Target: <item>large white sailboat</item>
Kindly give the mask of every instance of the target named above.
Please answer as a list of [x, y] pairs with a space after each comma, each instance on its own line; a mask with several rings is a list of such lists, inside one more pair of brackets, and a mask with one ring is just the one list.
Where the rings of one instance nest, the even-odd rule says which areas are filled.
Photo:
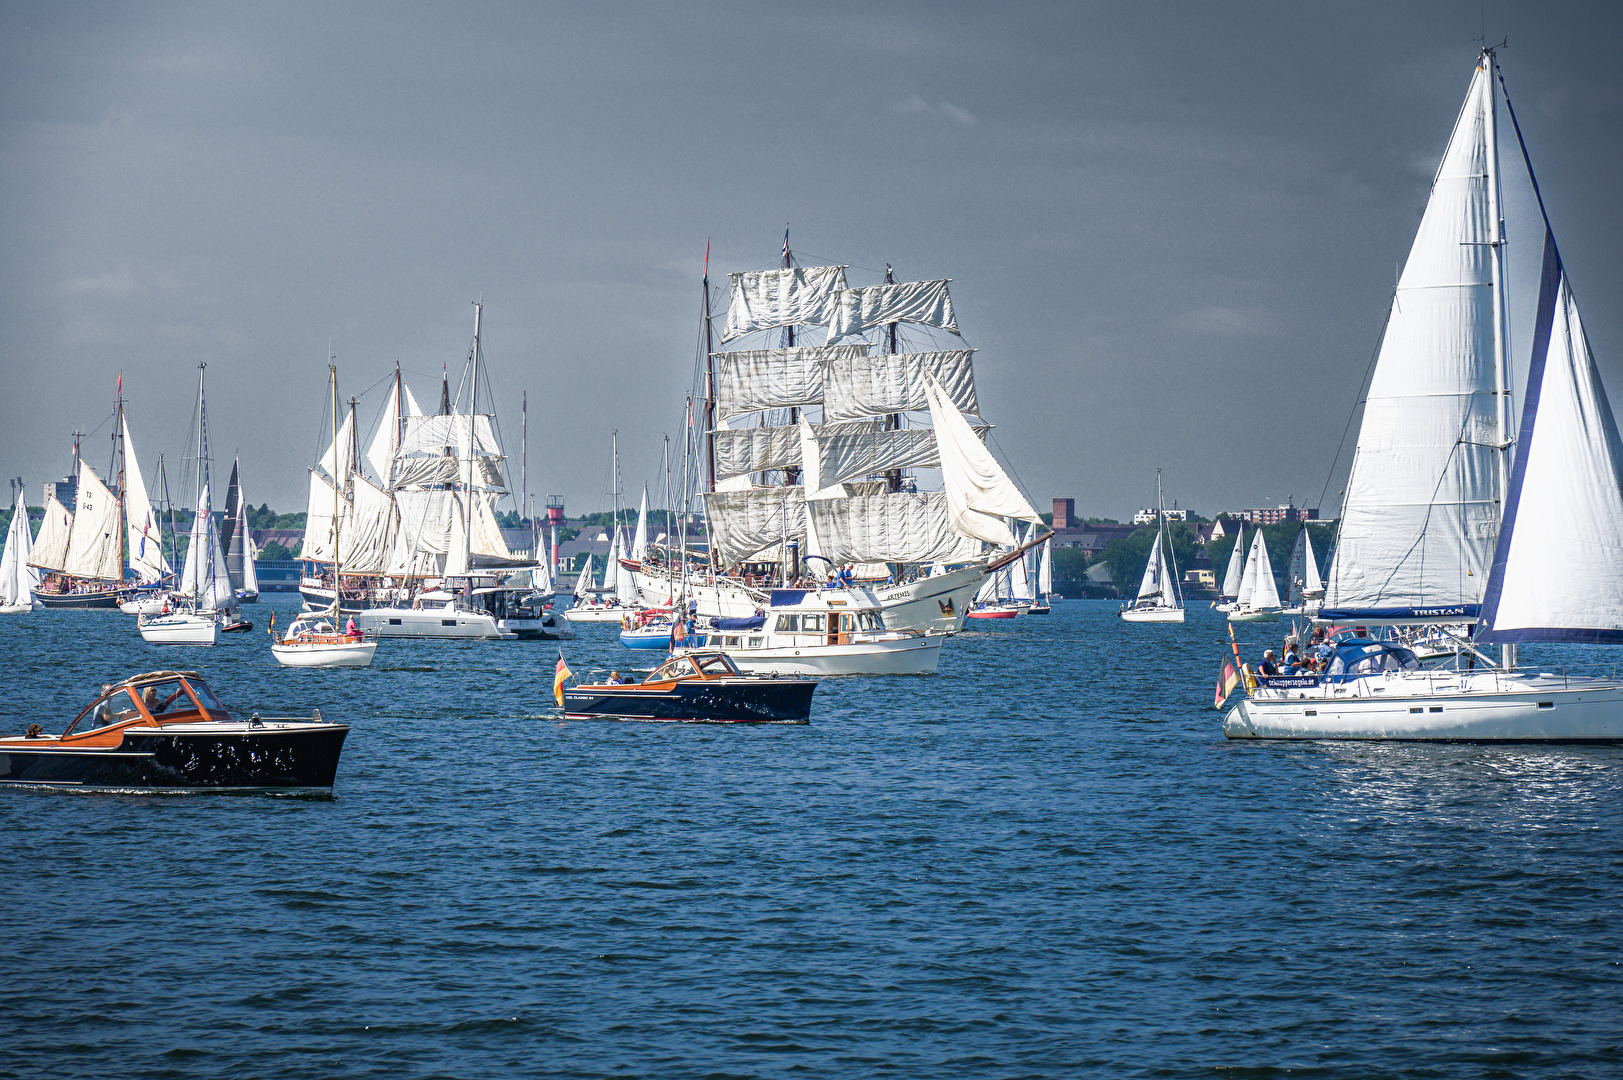
[[[880, 609], [886, 629], [957, 631], [988, 570], [1002, 558], [988, 554], [986, 544], [1006, 551], [1018, 546], [1005, 520], [1041, 521], [981, 442], [988, 427], [979, 417], [970, 348], [904, 352], [900, 326], [932, 327], [956, 336], [958, 328], [946, 280], [903, 282], [848, 289], [844, 266], [796, 267], [786, 244], [782, 269], [733, 273], [723, 341], [782, 332], [779, 346], [718, 351], [711, 347], [710, 291], [705, 277], [703, 387], [705, 506], [712, 561], [699, 579], [683, 567], [634, 564], [638, 596], [649, 606], [665, 606], [681, 596], [694, 600], [701, 616], [747, 617], [769, 605], [771, 584], [823, 579], [833, 567], [852, 567], [848, 606]], [[915, 469], [941, 469], [943, 491], [918, 491], [907, 473]], [[796, 338], [807, 327], [827, 328], [824, 344], [808, 347]], [[949, 572], [929, 575], [937, 563]]]
[[1260, 526], [1253, 535], [1253, 542], [1247, 555], [1238, 595], [1228, 614], [1229, 622], [1275, 622], [1280, 618], [1282, 607], [1263, 531]]
[[32, 591], [39, 583], [39, 573], [28, 564], [32, 543], [32, 537], [27, 505], [20, 479], [14, 479], [12, 518], [7, 534], [3, 556], [0, 556], [0, 614], [12, 614], [26, 612], [32, 609]]
[[1160, 474], [1157, 469], [1157, 532], [1154, 546], [1149, 556], [1136, 600], [1119, 611], [1121, 619], [1128, 622], [1153, 623], [1183, 623], [1185, 615], [1182, 598], [1179, 592], [1177, 566], [1165, 528], [1165, 517]]
[[1486, 666], [1423, 671], [1413, 652], [1399, 643], [1353, 640], [1335, 651], [1325, 675], [1254, 679], [1223, 720], [1230, 738], [1570, 741], [1623, 741], [1623, 682], [1517, 670], [1515, 648], [1521, 642], [1623, 643], [1623, 448], [1546, 212], [1540, 289], [1520, 425], [1511, 430], [1497, 128], [1496, 55], [1482, 51], [1395, 297], [1370, 387], [1320, 620], [1383, 626], [1476, 621], [1475, 645], [1500, 644], [1498, 662], [1473, 648], [1466, 656]]

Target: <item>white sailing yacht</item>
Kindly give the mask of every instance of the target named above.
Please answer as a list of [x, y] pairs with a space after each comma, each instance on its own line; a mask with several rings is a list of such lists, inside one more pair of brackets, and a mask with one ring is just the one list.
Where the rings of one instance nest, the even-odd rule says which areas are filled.
[[219, 530], [212, 513], [205, 389], [206, 365], [200, 363], [197, 427], [198, 488], [195, 513], [180, 580], [171, 600], [172, 611], [137, 617], [142, 639], [153, 644], [216, 645], [222, 622], [229, 617], [235, 597], [226, 568]]
[[249, 506], [242, 493], [240, 481], [240, 460], [234, 460], [228, 487], [224, 519], [222, 523], [222, 546], [226, 553], [227, 570], [238, 601], [242, 603], [255, 603], [259, 597], [257, 577], [253, 562], [252, 546], [247, 513]]
[[1033, 615], [1048, 614], [1052, 611], [1051, 603], [1059, 596], [1053, 592], [1052, 577], [1052, 562], [1051, 537], [1043, 540], [1039, 549], [1040, 553], [1037, 574], [1037, 599], [1026, 612]]
[[1253, 535], [1253, 541], [1247, 556], [1238, 595], [1228, 614], [1228, 622], [1276, 622], [1280, 618], [1282, 607], [1265, 539], [1264, 530], [1260, 525]]
[[1183, 623], [1185, 614], [1179, 589], [1177, 567], [1166, 532], [1160, 470], [1157, 470], [1157, 531], [1154, 545], [1149, 556], [1136, 600], [1131, 604], [1123, 607], [1119, 614], [1123, 621], [1145, 623]]
[[125, 412], [120, 375], [114, 427], [114, 456], [108, 479], [115, 487], [108, 487], [82, 459], [77, 435], [74, 446], [76, 490], [75, 508], [71, 512], [53, 496], [47, 498], [41, 530], [32, 547], [27, 565], [47, 573], [32, 593], [34, 601], [45, 609], [87, 609], [116, 608], [135, 587], [153, 586], [173, 573], [161, 550], [159, 529], [146, 495]]
[[[700, 580], [678, 568], [637, 569], [636, 585], [644, 603], [661, 607], [682, 594], [695, 600], [701, 617], [748, 617], [771, 602], [767, 587], [747, 585], [738, 569], [751, 566], [756, 580], [812, 578], [820, 581], [832, 567], [851, 566], [855, 577], [885, 584], [847, 586], [849, 607], [878, 607], [887, 628], [956, 631], [994, 562], [985, 545], [1010, 549], [1017, 545], [1004, 519], [1041, 521], [981, 442], [988, 427], [979, 417], [970, 349], [903, 352], [899, 328], [906, 323], [959, 334], [946, 280], [885, 283], [848, 289], [844, 266], [796, 267], [786, 245], [783, 268], [733, 274], [723, 343], [752, 334], [782, 331], [782, 347], [713, 350], [708, 276], [704, 286], [703, 430], [706, 521], [713, 561]], [[937, 467], [943, 472], [943, 491], [915, 491], [904, 472]], [[810, 326], [828, 328], [822, 346], [804, 346], [795, 335]], [[952, 568], [931, 577], [932, 563]]]
[[1236, 535], [1231, 551], [1221, 589], [1219, 600], [1212, 605], [1217, 611], [1230, 612], [1235, 608], [1243, 579], [1246, 549], [1243, 524]]
[[32, 542], [26, 499], [20, 479], [13, 479], [13, 499], [12, 518], [7, 534], [3, 556], [0, 556], [0, 614], [12, 614], [30, 611], [33, 605], [32, 591], [39, 583], [39, 573], [28, 564]]
[[1412, 651], [1397, 643], [1354, 639], [1338, 648], [1323, 676], [1248, 679], [1247, 692], [1224, 716], [1224, 734], [1232, 738], [1583, 741], [1623, 741], [1623, 683], [1607, 679], [1519, 671], [1514, 650], [1520, 642], [1623, 643], [1623, 447], [1525, 148], [1520, 148], [1544, 221], [1543, 267], [1520, 425], [1511, 430], [1497, 127], [1498, 70], [1494, 49], [1482, 50], [1395, 297], [1369, 390], [1320, 620], [1381, 625], [1477, 621], [1476, 645], [1500, 644], [1498, 663], [1473, 647], [1467, 656], [1487, 666], [1423, 671]]
[[1307, 527], [1304, 523], [1294, 544], [1290, 558], [1288, 573], [1289, 585], [1288, 597], [1289, 605], [1280, 613], [1284, 615], [1302, 615], [1311, 616], [1317, 613], [1324, 594], [1324, 587]]

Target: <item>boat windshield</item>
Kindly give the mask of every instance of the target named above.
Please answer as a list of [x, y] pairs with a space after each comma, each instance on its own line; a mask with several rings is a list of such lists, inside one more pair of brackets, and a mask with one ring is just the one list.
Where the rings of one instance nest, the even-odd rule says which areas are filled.
[[128, 690], [119, 690], [80, 714], [63, 732], [63, 737], [74, 731], [82, 733], [136, 718], [140, 716]]
[[181, 713], [194, 711], [194, 703], [186, 693], [182, 682], [177, 679], [165, 681], [146, 685], [140, 689], [139, 694], [142, 704], [151, 715], [158, 716], [167, 713]]
[[687, 657], [679, 657], [668, 662], [653, 672], [644, 682], [651, 682], [666, 681], [695, 675], [694, 663]]
[[210, 687], [202, 680], [198, 678], [191, 678], [188, 682], [199, 703], [207, 710], [215, 712], [226, 712], [225, 708], [213, 693]]
[[710, 656], [699, 658], [698, 663], [699, 670], [709, 675], [735, 675], [739, 673], [737, 668], [727, 656], [718, 653]]

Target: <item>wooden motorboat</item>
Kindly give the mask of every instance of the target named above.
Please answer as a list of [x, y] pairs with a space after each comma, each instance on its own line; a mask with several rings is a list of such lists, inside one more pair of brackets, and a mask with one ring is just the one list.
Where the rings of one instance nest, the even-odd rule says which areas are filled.
[[808, 723], [816, 680], [743, 674], [724, 652], [700, 651], [676, 657], [664, 663], [639, 684], [587, 684], [561, 690], [566, 718], [617, 717], [649, 720], [703, 722]]
[[301, 667], [365, 667], [371, 664], [378, 646], [377, 640], [367, 640], [363, 635], [340, 633], [330, 612], [307, 613], [296, 618], [281, 641], [273, 641], [271, 650], [276, 660], [284, 666]]
[[0, 738], [0, 783], [93, 789], [330, 791], [348, 726], [324, 721], [317, 710], [308, 717], [235, 719], [196, 671], [159, 671], [137, 675], [105, 689], [57, 734], [46, 733], [37, 722], [24, 735]]

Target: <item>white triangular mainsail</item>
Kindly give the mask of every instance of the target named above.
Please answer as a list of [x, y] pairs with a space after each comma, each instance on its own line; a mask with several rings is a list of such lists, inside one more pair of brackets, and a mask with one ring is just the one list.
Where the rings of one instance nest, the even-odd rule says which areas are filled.
[[7, 535], [3, 557], [0, 557], [0, 606], [22, 606], [32, 604], [31, 590], [40, 584], [40, 574], [29, 566], [32, 544], [31, 532], [25, 498], [20, 498], [13, 510], [12, 520]]
[[1509, 497], [1492, 570], [1479, 639], [1498, 643], [1536, 640], [1623, 643], [1623, 562], [1619, 554], [1623, 536], [1623, 444], [1553, 239], [1547, 235], [1539, 309], [1535, 325], [1533, 353]]
[[1051, 539], [1045, 539], [1041, 546], [1041, 555], [1039, 564], [1037, 588], [1039, 596], [1046, 597], [1053, 593], [1053, 590]]
[[243, 591], [251, 596], [259, 592], [255, 562], [257, 558], [258, 552], [250, 534], [244, 534]]
[[1236, 535], [1227, 566], [1221, 592], [1225, 599], [1234, 600], [1238, 597], [1241, 587], [1244, 569], [1246, 548], [1243, 525]]
[[150, 584], [171, 574], [172, 570], [162, 552], [161, 527], [151, 507], [131, 437], [127, 417], [123, 418], [123, 445], [125, 457], [125, 511], [127, 524], [128, 562], [141, 584]]
[[1149, 556], [1137, 596], [1138, 600], [1160, 600], [1163, 605], [1170, 606], [1170, 598], [1164, 597], [1165, 588], [1164, 584], [1165, 574], [1161, 543], [1158, 535], [1157, 540]]
[[64, 570], [71, 536], [73, 515], [51, 494], [46, 500], [41, 527], [26, 564], [42, 570], [55, 572]]
[[1496, 531], [1496, 472], [1497, 443], [1492, 244], [1487, 135], [1492, 98], [1488, 73], [1479, 65], [1439, 169], [1416, 237], [1399, 282], [1366, 400], [1323, 612], [1326, 617], [1398, 616], [1418, 608], [1454, 607], [1473, 615], [1482, 597]]
[[1252, 611], [1279, 609], [1281, 605], [1263, 531], [1260, 527], [1254, 534], [1253, 541], [1249, 552], [1237, 602], [1241, 608]]
[[647, 557], [648, 537], [648, 492], [646, 482], [643, 489], [635, 534], [630, 554], [630, 558], [641, 561]]

